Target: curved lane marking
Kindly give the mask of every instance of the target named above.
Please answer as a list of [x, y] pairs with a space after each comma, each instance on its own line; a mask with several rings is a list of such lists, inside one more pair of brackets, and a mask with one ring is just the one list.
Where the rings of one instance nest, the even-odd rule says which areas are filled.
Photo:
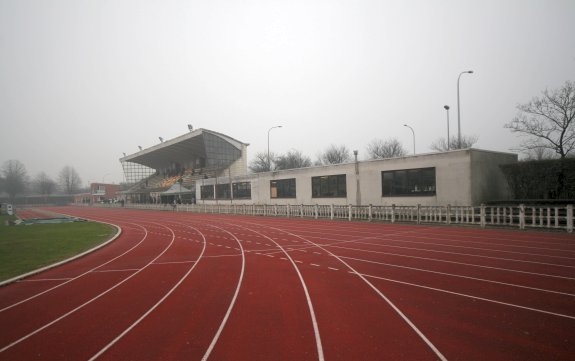
[[[104, 347], [97, 353], [89, 359], [91, 361], [96, 359], [108, 350], [135, 327], [150, 314], [174, 292], [178, 288], [194, 269], [197, 265], [201, 259], [205, 251], [206, 247], [206, 240], [204, 234], [200, 231], [195, 228], [190, 226], [185, 226], [187, 227], [196, 230], [201, 236], [203, 240], [203, 247], [201, 252], [194, 264], [172, 288], [154, 305], [137, 320], [107, 345]], [[175, 235], [171, 229], [170, 230], [175, 238]]]
[[248, 230], [258, 234], [268, 239], [272, 242], [276, 244], [286, 256], [286, 260], [289, 260], [297, 274], [301, 284], [304, 291], [307, 302], [314, 331], [316, 342], [316, 346], [318, 354], [318, 360], [323, 361], [324, 357], [323, 348], [320, 335], [319, 328], [310, 295], [308, 289], [301, 273], [294, 260], [289, 254], [280, 244], [270, 237], [259, 232], [246, 227], [240, 227]]
[[[0, 312], [3, 312], [24, 303], [34, 299], [38, 297], [54, 290], [65, 285], [82, 277], [93, 272], [97, 272], [98, 269], [114, 261], [135, 249], [137, 247], [147, 238], [148, 234], [146, 229], [143, 226], [144, 232], [144, 237], [134, 246], [118, 256], [75, 277], [69, 279], [65, 282], [59, 284], [53, 287], [22, 300], [4, 308], [0, 309]], [[121, 227], [114, 225], [116, 227], [121, 230]], [[91, 252], [96, 249], [94, 249], [89, 251]], [[60, 264], [55, 264], [54, 267]]]
[[172, 245], [174, 242], [174, 238], [171, 241], [161, 253], [147, 264], [139, 270], [105, 291], [81, 305], [75, 308], [41, 327], [0, 349], [0, 353], [5, 351], [33, 336], [60, 321], [107, 294], [127, 281], [136, 275], [141, 272], [162, 256]]
[[338, 260], [349, 269], [351, 273], [356, 275], [360, 278], [374, 291], [399, 315], [437, 356], [441, 361], [447, 361], [447, 359], [437, 348], [398, 307], [376, 287], [360, 273], [358, 272], [346, 262], [330, 251], [319, 245], [300, 236], [276, 227], [266, 226], [268, 227], [291, 235], [316, 246], [324, 251]]
[[240, 242], [238, 238], [233, 234], [225, 230], [220, 227], [209, 225], [210, 227], [217, 228], [231, 235], [237, 242], [241, 250], [242, 262], [241, 271], [239, 277], [237, 286], [233, 297], [226, 313], [219, 327], [203, 357], [202, 356], [202, 361], [206, 361], [209, 357], [219, 338], [235, 304], [243, 279], [245, 267], [245, 255], [243, 247]]

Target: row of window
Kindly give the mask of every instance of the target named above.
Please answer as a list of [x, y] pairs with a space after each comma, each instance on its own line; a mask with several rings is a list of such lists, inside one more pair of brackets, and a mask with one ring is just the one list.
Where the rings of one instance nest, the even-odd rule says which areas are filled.
[[206, 185], [200, 187], [200, 191], [201, 199], [251, 199], [251, 186], [250, 182], [241, 182], [237, 183], [232, 183], [231, 189], [229, 183], [212, 185]]
[[[382, 197], [431, 196], [436, 195], [436, 186], [435, 167], [426, 168], [388, 171], [381, 172], [382, 182]], [[319, 176], [311, 178], [312, 192], [312, 198], [347, 198], [346, 175]], [[251, 182], [241, 182], [233, 183], [230, 189], [230, 183], [205, 186], [201, 186], [201, 199], [251, 199]], [[271, 199], [286, 198], [296, 198], [296, 178], [270, 180], [270, 195]]]

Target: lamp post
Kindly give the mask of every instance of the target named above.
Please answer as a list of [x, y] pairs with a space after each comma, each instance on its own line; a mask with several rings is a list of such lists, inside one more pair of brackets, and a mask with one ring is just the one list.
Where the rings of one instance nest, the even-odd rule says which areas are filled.
[[269, 127], [267, 140], [268, 144], [267, 158], [268, 164], [268, 170], [271, 170], [270, 152], [269, 141], [270, 133], [272, 129], [277, 128], [282, 128], [282, 126], [280, 125], [276, 126], [274, 126], [270, 128]]
[[409, 128], [412, 132], [413, 138], [413, 150], [415, 156], [416, 153], [415, 140], [415, 136], [414, 129], [410, 126], [406, 124], [404, 124], [404, 126]]
[[474, 70], [467, 70], [469, 71], [464, 71], [459, 74], [457, 82], [457, 97], [458, 117], [458, 146], [459, 150], [461, 147], [461, 139], [460, 120], [460, 88], [459, 83], [460, 85], [460, 79], [461, 75], [468, 73], [468, 74], [472, 74]]
[[444, 105], [444, 109], [446, 110], [447, 118], [447, 150], [450, 150], [450, 136], [449, 113], [449, 109], [450, 109], [449, 105]]

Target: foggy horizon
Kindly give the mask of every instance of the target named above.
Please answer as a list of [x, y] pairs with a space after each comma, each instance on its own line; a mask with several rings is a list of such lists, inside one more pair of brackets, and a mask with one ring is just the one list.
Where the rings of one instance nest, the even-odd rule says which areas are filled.
[[270, 133], [270, 151], [281, 154], [295, 148], [313, 160], [331, 144], [359, 150], [359, 159], [366, 159], [366, 146], [374, 139], [397, 138], [410, 155], [413, 151], [412, 133], [404, 124], [414, 128], [417, 153], [429, 153], [433, 142], [447, 134], [445, 105], [449, 105], [450, 135], [457, 135], [457, 77], [463, 71], [474, 70], [461, 76], [461, 133], [480, 137], [473, 148], [509, 152], [518, 147], [522, 138], [502, 127], [517, 115], [516, 106], [541, 95], [541, 91], [559, 89], [567, 80], [575, 80], [575, 48], [573, 44], [575, 1], [481, 1], [292, 1], [216, 1], [206, 2], [171, 0], [162, 2], [127, 0], [113, 2], [41, 1], [0, 0], [0, 163], [13, 159], [23, 162], [31, 179], [43, 171], [55, 180], [63, 166], [74, 166], [84, 185], [90, 182], [120, 183], [124, 180], [119, 158], [160, 143], [159, 136], [168, 141], [188, 132], [187, 124], [215, 131], [249, 144], [248, 163], [257, 152], [267, 152], [268, 128], [283, 125]]

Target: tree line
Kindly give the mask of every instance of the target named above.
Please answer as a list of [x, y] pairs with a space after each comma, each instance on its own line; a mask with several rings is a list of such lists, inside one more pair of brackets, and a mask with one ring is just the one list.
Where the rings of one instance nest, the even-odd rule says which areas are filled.
[[9, 160], [4, 163], [0, 169], [0, 193], [5, 192], [13, 202], [17, 195], [32, 194], [47, 196], [60, 192], [64, 194], [72, 194], [76, 193], [80, 190], [82, 181], [75, 169], [71, 166], [64, 166], [60, 171], [56, 180], [52, 178], [43, 171], [38, 173], [34, 178], [30, 178], [24, 164], [17, 160]]
[[[250, 172], [257, 173], [278, 170], [282, 170], [334, 164], [340, 164], [350, 162], [355, 159], [351, 150], [346, 145], [341, 145], [331, 144], [321, 152], [317, 156], [316, 160], [312, 162], [311, 158], [297, 149], [293, 149], [284, 154], [279, 154], [263, 152], [257, 152], [249, 165]], [[397, 138], [390, 138], [388, 139], [374, 139], [366, 146], [367, 160], [385, 159], [406, 156], [409, 152]], [[455, 137], [450, 140], [450, 146], [448, 149], [446, 138], [440, 138], [431, 144], [430, 148], [437, 151], [445, 151], [449, 149], [464, 149], [472, 147], [478, 140], [478, 136], [463, 136], [460, 145]]]

